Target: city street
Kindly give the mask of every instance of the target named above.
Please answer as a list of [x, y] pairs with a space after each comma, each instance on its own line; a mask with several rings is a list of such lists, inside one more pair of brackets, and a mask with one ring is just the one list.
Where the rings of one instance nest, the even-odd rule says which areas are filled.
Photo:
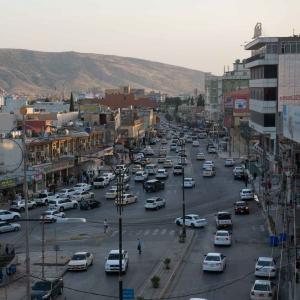
[[[208, 227], [196, 230], [196, 238], [168, 291], [168, 296], [183, 296], [177, 299], [188, 299], [193, 296], [202, 296], [208, 299], [249, 299], [251, 285], [254, 280], [253, 272], [256, 258], [260, 256], [271, 256], [271, 249], [267, 243], [267, 234], [262, 216], [255, 203], [250, 203], [250, 215], [233, 216], [233, 245], [226, 248], [222, 247], [216, 248], [213, 244], [213, 235], [216, 229], [214, 218], [214, 214], [219, 211], [226, 210], [233, 213], [233, 203], [239, 199], [239, 190], [244, 186], [243, 182], [233, 180], [232, 168], [225, 168], [223, 160], [217, 158], [216, 154], [212, 155], [206, 155], [206, 159], [214, 159], [216, 166], [216, 176], [211, 178], [202, 178], [202, 162], [196, 160], [196, 154], [201, 151], [205, 153], [206, 144], [205, 140], [200, 140], [200, 147], [192, 147], [190, 143], [186, 145], [186, 151], [188, 158], [188, 164], [185, 168], [185, 177], [193, 177], [196, 182], [195, 188], [185, 189], [186, 213], [194, 213], [208, 220]], [[169, 177], [166, 181], [165, 190], [157, 193], [146, 194], [140, 183], [135, 183], [132, 176], [130, 183], [130, 190], [133, 194], [138, 196], [138, 202], [124, 207], [123, 216], [123, 248], [129, 252], [129, 268], [127, 273], [123, 276], [124, 288], [134, 288], [136, 292], [149, 277], [155, 266], [164, 259], [169, 246], [174, 240], [178, 240], [179, 228], [174, 223], [174, 219], [182, 215], [182, 176], [173, 176], [172, 169], [169, 169]], [[64, 277], [64, 295], [69, 299], [108, 299], [107, 296], [118, 296], [118, 274], [106, 275], [104, 271], [105, 258], [110, 250], [118, 248], [117, 211], [112, 200], [105, 200], [104, 195], [109, 187], [94, 191], [97, 199], [101, 200], [102, 206], [96, 209], [87, 211], [75, 210], [66, 211], [66, 217], [83, 217], [87, 219], [87, 223], [69, 224], [45, 224], [45, 238], [46, 250], [51, 251], [55, 244], [59, 245], [61, 253], [71, 254], [77, 251], [91, 251], [94, 256], [94, 264], [85, 272], [67, 272]], [[228, 266], [222, 274], [208, 274], [202, 272], [202, 262], [204, 255], [209, 252], [221, 252], [227, 256]], [[41, 231], [42, 226], [39, 222], [31, 223], [31, 231], [30, 246], [32, 252], [40, 251], [42, 242]], [[144, 211], [144, 201], [153, 195], [158, 195], [166, 199], [166, 208], [156, 211]], [[17, 253], [24, 253], [24, 229], [18, 233], [9, 233], [1, 236], [7, 243], [15, 243]], [[44, 208], [38, 208], [30, 212], [31, 217], [39, 217]], [[137, 238], [142, 239], [142, 255], [137, 254]], [[108, 221], [109, 227], [108, 233], [104, 234], [103, 223], [105, 217]], [[176, 152], [170, 152], [174, 157]]]

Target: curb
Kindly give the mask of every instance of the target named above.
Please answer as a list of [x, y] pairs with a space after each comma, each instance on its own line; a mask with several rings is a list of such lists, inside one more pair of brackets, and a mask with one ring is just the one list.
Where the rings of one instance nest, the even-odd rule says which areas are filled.
[[177, 264], [173, 270], [173, 271], [165, 286], [159, 296], [159, 299], [163, 298], [167, 293], [170, 286], [171, 282], [174, 278], [176, 273], [182, 264], [184, 259], [186, 256], [192, 245], [194, 241], [196, 236], [195, 231], [193, 231], [191, 239], [184, 252]]

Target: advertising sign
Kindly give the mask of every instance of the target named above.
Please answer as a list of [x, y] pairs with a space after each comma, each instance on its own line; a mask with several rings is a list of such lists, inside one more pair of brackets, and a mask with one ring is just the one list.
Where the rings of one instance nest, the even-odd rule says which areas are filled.
[[238, 98], [234, 100], [234, 112], [239, 113], [247, 112], [248, 110], [248, 99], [244, 99]]
[[279, 55], [278, 78], [278, 111], [282, 113], [283, 105], [287, 104], [288, 105], [300, 105], [300, 54], [283, 54]]
[[296, 105], [284, 105], [283, 108], [283, 136], [294, 141], [300, 143], [300, 106]]

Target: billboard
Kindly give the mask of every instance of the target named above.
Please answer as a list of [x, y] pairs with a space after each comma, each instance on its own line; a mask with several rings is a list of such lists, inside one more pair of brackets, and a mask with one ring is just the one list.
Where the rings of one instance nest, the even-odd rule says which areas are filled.
[[249, 100], [247, 99], [236, 98], [235, 100], [234, 98], [234, 112], [237, 113], [241, 113], [248, 112], [249, 110]]
[[279, 55], [278, 76], [278, 111], [281, 112], [283, 111], [283, 105], [300, 105], [300, 54], [283, 54]]
[[283, 114], [282, 112], [283, 120], [283, 136], [294, 141], [300, 143], [300, 105], [283, 105]]

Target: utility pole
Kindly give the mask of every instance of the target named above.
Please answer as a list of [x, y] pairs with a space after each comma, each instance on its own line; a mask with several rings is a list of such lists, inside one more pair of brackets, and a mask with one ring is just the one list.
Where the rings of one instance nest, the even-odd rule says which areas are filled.
[[44, 267], [45, 263], [45, 215], [43, 212], [42, 219], [42, 279], [45, 279]]
[[231, 151], [231, 126], [229, 126], [229, 131], [228, 129], [229, 135], [229, 156], [230, 158], [232, 154]]
[[27, 220], [25, 223], [25, 250], [26, 280], [26, 300], [30, 300], [31, 298], [31, 294], [30, 273], [30, 262], [29, 241], [29, 223], [28, 218], [29, 220], [28, 203], [28, 194], [27, 173], [27, 156], [26, 139], [25, 116], [27, 112], [27, 108], [23, 106], [20, 110], [20, 111], [22, 115], [22, 134], [23, 156], [23, 189], [25, 204], [25, 215]]
[[185, 241], [186, 235], [186, 231], [185, 214], [185, 192], [184, 183], [185, 173], [184, 169], [185, 151], [184, 142], [182, 138], [181, 143], [182, 148], [181, 151], [181, 156], [182, 174], [182, 216], [183, 220], [182, 235], [183, 240]]

